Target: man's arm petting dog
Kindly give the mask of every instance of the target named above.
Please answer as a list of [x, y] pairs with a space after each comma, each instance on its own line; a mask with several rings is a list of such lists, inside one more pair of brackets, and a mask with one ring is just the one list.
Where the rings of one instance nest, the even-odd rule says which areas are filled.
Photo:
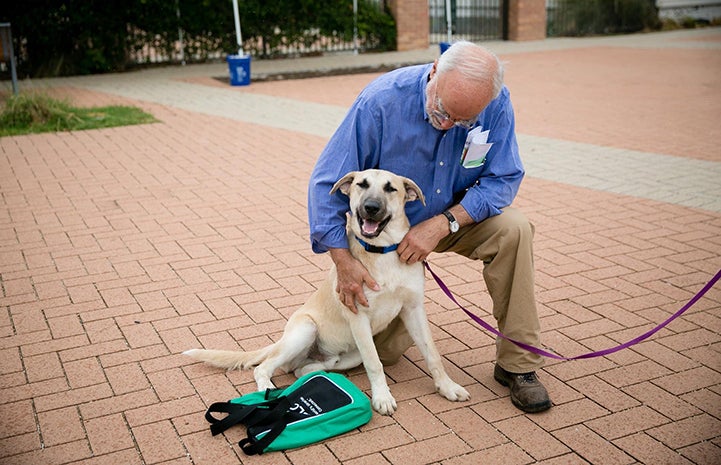
[[358, 313], [350, 312], [336, 292], [337, 280], [337, 266], [332, 266], [328, 276], [302, 306], [292, 314], [277, 342], [256, 351], [188, 350], [185, 354], [215, 366], [227, 369], [254, 369], [254, 375], [259, 391], [274, 387], [271, 378], [276, 371], [293, 372], [297, 377], [316, 370], [343, 371], [363, 364], [370, 382], [372, 407], [380, 414], [391, 415], [398, 406], [390, 391], [373, 337], [388, 327], [393, 320], [400, 317], [412, 339], [418, 347], [426, 361], [437, 391], [450, 401], [465, 401], [471, 397], [464, 388], [451, 380], [444, 369], [442, 359], [434, 343], [423, 305], [425, 276], [421, 263], [410, 265], [401, 262], [393, 246], [399, 243], [410, 227], [405, 212], [405, 202], [425, 199], [420, 189], [412, 180], [382, 170], [368, 170], [349, 173], [334, 185], [331, 194], [339, 191], [349, 197], [350, 210], [347, 220], [347, 232], [350, 252], [367, 270], [379, 286], [378, 290], [366, 289], [368, 306], [358, 305]]

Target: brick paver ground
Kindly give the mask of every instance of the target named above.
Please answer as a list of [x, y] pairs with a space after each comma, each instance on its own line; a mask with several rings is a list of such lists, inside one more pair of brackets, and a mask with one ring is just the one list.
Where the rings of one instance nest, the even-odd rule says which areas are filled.
[[[0, 138], [0, 463], [7, 464], [448, 464], [721, 464], [721, 286], [716, 286], [690, 310], [644, 343], [605, 357], [573, 362], [549, 361], [540, 374], [556, 406], [546, 413], [528, 416], [512, 407], [506, 390], [492, 379], [494, 341], [450, 302], [433, 281], [427, 281], [426, 306], [436, 339], [451, 374], [473, 394], [469, 403], [450, 403], [437, 396], [416, 348], [385, 372], [400, 409], [391, 417], [376, 416], [360, 430], [299, 450], [246, 458], [239, 449], [240, 428], [212, 438], [202, 414], [209, 404], [254, 390], [252, 372], [223, 372], [194, 362], [180, 353], [193, 347], [253, 349], [278, 338], [287, 317], [311, 294], [331, 263], [326, 255], [313, 255], [308, 246], [305, 196], [308, 174], [331, 129], [370, 74], [294, 81], [255, 82], [248, 88], [230, 88], [214, 79], [222, 65], [26, 83], [84, 104], [127, 103], [141, 106], [161, 120], [155, 124], [91, 131]], [[516, 203], [536, 224], [537, 291], [545, 346], [567, 356], [608, 348], [644, 333], [682, 307], [721, 267], [720, 153], [721, 87], [721, 29], [596, 39], [563, 39], [521, 44], [493, 44], [509, 64], [507, 80], [514, 96], [520, 141], [529, 172]], [[430, 262], [465, 306], [490, 322], [490, 300], [482, 283], [480, 265], [452, 255], [433, 255]], [[364, 372], [358, 368], [347, 375], [364, 390], [369, 388]], [[277, 384], [287, 384], [294, 378], [279, 374]], [[317, 59], [292, 63], [320, 66]], [[259, 61], [257, 69], [267, 71], [273, 66]]]

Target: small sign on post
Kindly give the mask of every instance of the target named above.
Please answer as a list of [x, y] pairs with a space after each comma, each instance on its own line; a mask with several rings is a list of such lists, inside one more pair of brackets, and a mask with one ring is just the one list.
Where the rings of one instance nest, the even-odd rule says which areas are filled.
[[11, 23], [0, 23], [0, 49], [2, 53], [2, 61], [9, 63], [10, 65], [13, 92], [16, 96], [18, 94], [18, 90], [15, 55], [12, 42], [11, 27]]

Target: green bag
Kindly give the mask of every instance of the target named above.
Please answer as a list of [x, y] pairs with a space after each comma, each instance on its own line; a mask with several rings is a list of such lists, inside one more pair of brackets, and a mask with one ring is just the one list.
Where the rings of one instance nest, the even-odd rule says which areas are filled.
[[[246, 455], [261, 454], [265, 452], [283, 450], [305, 446], [349, 431], [367, 423], [373, 417], [369, 398], [347, 378], [340, 374], [317, 371], [304, 376], [288, 387], [256, 392], [225, 402], [214, 403], [208, 409], [204, 417], [211, 423], [211, 435], [217, 435], [234, 425], [241, 423], [247, 427], [247, 438], [242, 439], [238, 444]], [[219, 419], [213, 417], [212, 413], [228, 413], [226, 417]]]

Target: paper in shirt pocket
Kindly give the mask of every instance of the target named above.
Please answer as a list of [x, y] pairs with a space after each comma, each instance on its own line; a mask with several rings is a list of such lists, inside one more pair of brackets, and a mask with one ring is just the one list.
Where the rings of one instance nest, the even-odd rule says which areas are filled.
[[470, 131], [467, 136], [460, 162], [464, 168], [475, 168], [483, 166], [485, 162], [487, 154], [493, 144], [487, 142], [489, 134], [489, 130], [483, 131], [481, 126], [479, 126]]

